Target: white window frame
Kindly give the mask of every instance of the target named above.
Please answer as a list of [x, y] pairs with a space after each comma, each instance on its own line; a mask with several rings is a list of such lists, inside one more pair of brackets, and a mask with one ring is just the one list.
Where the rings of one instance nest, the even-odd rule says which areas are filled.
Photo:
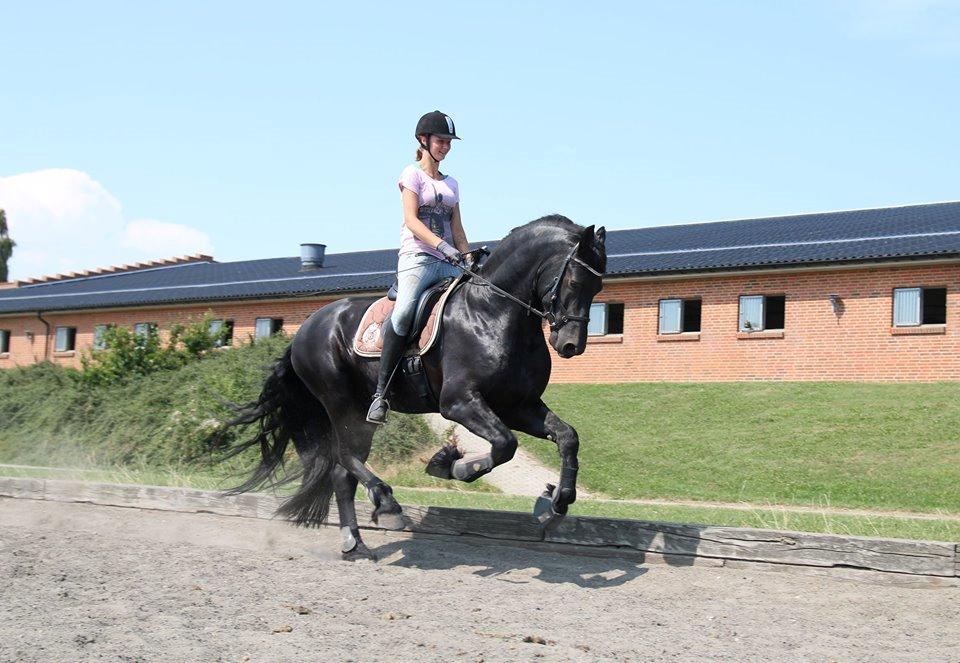
[[[683, 333], [683, 318], [684, 300], [677, 298], [660, 299], [658, 310], [658, 334], [663, 335]], [[665, 318], [664, 313], [664, 305], [675, 303], [678, 305], [678, 313], [676, 317], [677, 325], [676, 329], [664, 329], [664, 322]]]
[[140, 323], [134, 323], [133, 328], [134, 336], [139, 339], [145, 339], [149, 336], [149, 332], [152, 327], [154, 327], [155, 323], [147, 322]]
[[92, 350], [104, 350], [106, 347], [103, 336], [112, 325], [107, 324], [100, 324], [94, 326], [92, 346]]
[[[924, 299], [928, 290], [948, 290], [944, 287], [929, 287], [918, 286], [910, 287], [894, 288], [892, 296], [892, 326], [898, 328], [903, 328], [918, 327], [927, 325], [940, 326], [946, 323], [924, 323]], [[914, 293], [916, 294], [916, 306], [914, 312], [916, 322], [905, 321], [899, 323], [897, 317], [898, 309], [897, 305], [898, 295], [906, 296]]]
[[[54, 352], [68, 352], [75, 351], [76, 343], [76, 327], [66, 326], [57, 326], [55, 330], [55, 335]], [[69, 343], [73, 347], [66, 347]], [[72, 339], [72, 344], [68, 342]]]
[[[232, 319], [215, 319], [210, 322], [208, 329], [209, 334], [212, 336], [218, 333], [231, 322], [232, 325]], [[229, 347], [232, 343], [232, 330], [230, 336], [225, 341], [216, 343], [216, 347]]]
[[[589, 313], [588, 332], [588, 336], [602, 336], [607, 335], [608, 324], [608, 311], [606, 302], [596, 302], [591, 304]], [[595, 311], [600, 312], [599, 324], [595, 322]], [[600, 325], [600, 331], [596, 331], [596, 324]]]
[[[739, 298], [738, 323], [738, 331], [746, 333], [761, 331], [765, 330], [764, 323], [766, 308], [766, 295], [741, 295]], [[759, 299], [760, 303], [759, 324], [756, 326], [745, 327], [745, 322], [750, 322], [745, 320], [744, 311], [744, 299], [754, 300]]]
[[[258, 340], [263, 338], [267, 338], [279, 333], [279, 329], [274, 328], [278, 326], [277, 324], [279, 321], [279, 325], [282, 329], [283, 318], [265, 317], [259, 317], [255, 319], [254, 339]], [[265, 321], [268, 324], [269, 332], [264, 335], [260, 334], [260, 324]]]

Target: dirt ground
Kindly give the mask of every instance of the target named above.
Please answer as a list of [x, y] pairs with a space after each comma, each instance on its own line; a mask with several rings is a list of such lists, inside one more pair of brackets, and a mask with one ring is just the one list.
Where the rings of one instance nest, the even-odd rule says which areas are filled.
[[340, 661], [687, 660], [960, 661], [960, 588], [891, 586], [889, 576], [862, 574], [857, 580], [792, 572], [694, 566], [570, 556], [490, 544], [366, 533], [367, 542], [382, 556], [378, 563], [340, 561], [336, 530], [303, 531], [281, 522], [0, 498], [0, 661]]

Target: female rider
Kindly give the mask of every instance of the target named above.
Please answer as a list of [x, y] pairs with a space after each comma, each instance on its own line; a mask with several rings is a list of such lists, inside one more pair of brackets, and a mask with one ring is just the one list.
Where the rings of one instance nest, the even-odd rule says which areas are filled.
[[398, 184], [401, 192], [403, 217], [398, 265], [398, 292], [393, 312], [382, 328], [383, 344], [377, 385], [366, 421], [377, 424], [385, 423], [389, 405], [385, 396], [389, 381], [403, 354], [417, 301], [424, 290], [446, 277], [456, 276], [461, 272], [453, 265], [460, 263], [470, 248], [461, 222], [458, 184], [455, 178], [440, 173], [439, 164], [451, 149], [452, 140], [458, 139], [452, 119], [438, 110], [421, 116], [414, 133], [420, 147], [416, 151], [416, 163], [409, 165], [402, 171]]

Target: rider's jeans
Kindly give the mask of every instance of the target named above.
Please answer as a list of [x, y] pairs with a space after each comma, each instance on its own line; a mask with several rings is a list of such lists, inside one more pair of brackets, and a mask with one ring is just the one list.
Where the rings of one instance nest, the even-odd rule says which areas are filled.
[[419, 297], [427, 288], [445, 278], [458, 276], [460, 272], [455, 266], [441, 259], [428, 255], [407, 253], [399, 256], [398, 265], [398, 293], [391, 319], [394, 331], [399, 335], [405, 337], [409, 332]]

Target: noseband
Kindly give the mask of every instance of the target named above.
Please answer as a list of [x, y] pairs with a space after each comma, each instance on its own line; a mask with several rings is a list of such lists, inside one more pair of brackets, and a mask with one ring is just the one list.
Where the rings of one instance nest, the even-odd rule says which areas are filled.
[[596, 270], [576, 256], [578, 245], [571, 250], [559, 272], [551, 284], [545, 312], [539, 310], [500, 288], [473, 271], [457, 264], [461, 270], [490, 287], [495, 292], [515, 302], [528, 311], [547, 321], [552, 332], [556, 332], [568, 322], [576, 321], [583, 322], [589, 321], [589, 316], [572, 315], [566, 312], [556, 313], [554, 309], [557, 302], [563, 277], [571, 262], [575, 262], [586, 268], [592, 274], [602, 278], [603, 273]]
[[568, 255], [560, 271], [551, 284], [549, 297], [547, 301], [546, 313], [540, 313], [536, 311], [543, 319], [547, 320], [552, 332], [558, 331], [562, 326], [571, 321], [588, 322], [589, 316], [572, 315], [564, 311], [558, 314], [554, 311], [559, 295], [562, 280], [571, 262], [575, 262], [586, 268], [592, 274], [602, 278], [603, 274], [590, 266], [575, 255], [579, 246], [575, 246]]

